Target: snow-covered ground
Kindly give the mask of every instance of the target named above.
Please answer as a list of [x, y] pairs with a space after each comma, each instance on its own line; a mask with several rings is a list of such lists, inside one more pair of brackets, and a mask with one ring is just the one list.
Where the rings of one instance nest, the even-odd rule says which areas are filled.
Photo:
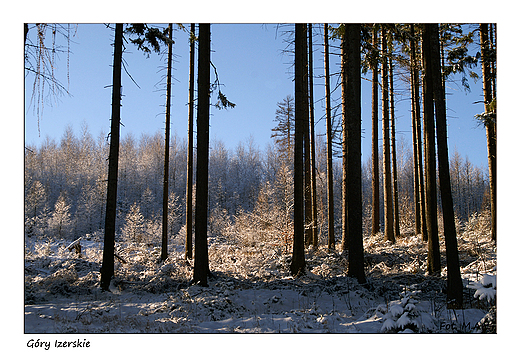
[[213, 274], [208, 287], [189, 284], [193, 267], [183, 259], [182, 237], [170, 241], [170, 257], [164, 262], [159, 262], [160, 249], [156, 246], [132, 243], [118, 243], [116, 249], [126, 262], [116, 261], [116, 272], [111, 293], [100, 291], [99, 283], [102, 248], [101, 235], [83, 237], [81, 255], [67, 249], [68, 241], [27, 241], [25, 261], [25, 333], [49, 333], [382, 333], [386, 332], [453, 333], [479, 333], [490, 330], [488, 324], [482, 325], [484, 318], [495, 303], [496, 283], [492, 276], [496, 275], [496, 256], [494, 244], [487, 239], [477, 242], [463, 236], [459, 238], [460, 252], [464, 284], [474, 288], [465, 288], [465, 309], [455, 311], [446, 308], [444, 279], [425, 275], [426, 245], [417, 237], [400, 238], [395, 246], [382, 241], [382, 235], [365, 239], [367, 285], [361, 286], [353, 279], [346, 276], [346, 258], [340, 254], [323, 249], [307, 250], [306, 258], [308, 274], [299, 278], [291, 278], [288, 269], [291, 255], [283, 253], [282, 249], [268, 248], [260, 243], [246, 246], [233, 237], [209, 239], [210, 268]]

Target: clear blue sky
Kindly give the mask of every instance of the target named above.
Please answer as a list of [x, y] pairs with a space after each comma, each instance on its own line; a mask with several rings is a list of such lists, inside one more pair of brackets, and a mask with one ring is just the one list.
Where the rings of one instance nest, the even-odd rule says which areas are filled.
[[[273, 24], [215, 24], [211, 26], [212, 36], [212, 61], [217, 68], [222, 90], [232, 102], [236, 103], [236, 108], [225, 110], [212, 109], [210, 138], [223, 140], [229, 150], [235, 148], [239, 142], [245, 142], [252, 134], [257, 145], [262, 149], [269, 142], [277, 103], [294, 91], [291, 70], [292, 55], [281, 52], [288, 46], [281, 32], [293, 29], [289, 24], [278, 28]], [[71, 125], [78, 136], [83, 123], [87, 123], [91, 133], [95, 138], [101, 132], [108, 133], [110, 122], [111, 83], [112, 77], [113, 31], [102, 24], [80, 24], [71, 44], [70, 67], [70, 96], [62, 96], [57, 104], [46, 102], [38, 133], [37, 118], [29, 104], [32, 88], [32, 77], [26, 78], [25, 136], [26, 144], [39, 145], [48, 136], [59, 141], [67, 125]], [[123, 71], [122, 137], [131, 132], [138, 140], [142, 133], [164, 132], [164, 82], [166, 55], [150, 54], [149, 59], [132, 44], [127, 44], [124, 59], [128, 71], [140, 88]], [[450, 152], [457, 151], [477, 166], [487, 167], [486, 137], [484, 128], [477, 126], [474, 115], [483, 112], [483, 104], [473, 104], [481, 99], [481, 83], [471, 81], [472, 92], [467, 93], [455, 85], [448, 85], [448, 129]], [[175, 56], [172, 107], [172, 130], [180, 137], [186, 137], [189, 45], [187, 32], [176, 30], [174, 52]], [[411, 142], [410, 105], [407, 99], [408, 89], [405, 84], [396, 82], [396, 91], [404, 93], [396, 109], [398, 138]], [[363, 80], [362, 107], [363, 130], [365, 134], [363, 142], [363, 161], [370, 157], [371, 104], [370, 83]], [[315, 25], [314, 68], [316, 75], [323, 75], [322, 30]], [[67, 86], [66, 68], [67, 63], [65, 54], [60, 54], [57, 71], [59, 80]], [[323, 97], [324, 89], [322, 79], [315, 79], [315, 101]], [[317, 121], [323, 114], [323, 103], [319, 102], [315, 105]], [[333, 72], [338, 72], [339, 57], [332, 55]], [[324, 121], [317, 123], [316, 130], [318, 134], [325, 132]], [[34, 39], [34, 30], [29, 36]], [[370, 71], [365, 77], [371, 77]]]

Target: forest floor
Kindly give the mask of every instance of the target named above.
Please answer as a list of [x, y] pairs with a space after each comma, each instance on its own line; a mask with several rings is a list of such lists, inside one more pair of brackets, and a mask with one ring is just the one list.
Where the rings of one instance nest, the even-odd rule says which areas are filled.
[[[109, 292], [102, 292], [99, 287], [102, 252], [102, 235], [98, 234], [83, 237], [81, 255], [65, 248], [71, 241], [25, 241], [25, 333], [365, 333], [483, 333], [496, 332], [495, 306], [496, 278], [496, 247], [487, 234], [483, 235], [475, 228], [458, 235], [460, 263], [464, 287], [464, 309], [448, 309], [446, 301], [446, 268], [440, 277], [427, 276], [426, 271], [427, 244], [415, 236], [398, 238], [395, 244], [384, 243], [382, 235], [364, 238], [366, 282], [365, 286], [346, 276], [346, 257], [323, 248], [306, 250], [307, 274], [296, 279], [289, 274], [290, 256], [279, 247], [274, 248], [258, 241], [245, 243], [237, 237], [209, 238], [210, 268], [213, 274], [208, 287], [189, 284], [193, 266], [183, 258], [183, 241], [181, 235], [170, 242], [168, 260], [159, 262], [160, 248], [149, 244], [116, 243], [116, 250], [126, 263], [116, 260], [116, 274]], [[444, 241], [441, 237], [442, 262], [445, 267]]]

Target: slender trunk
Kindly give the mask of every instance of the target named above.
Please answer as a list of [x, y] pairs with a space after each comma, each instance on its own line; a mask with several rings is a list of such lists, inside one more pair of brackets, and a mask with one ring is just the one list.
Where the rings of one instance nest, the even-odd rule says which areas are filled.
[[109, 290], [110, 281], [114, 274], [115, 225], [116, 223], [118, 166], [119, 152], [120, 130], [121, 83], [121, 74], [123, 43], [123, 24], [116, 24], [115, 33], [114, 52], [113, 75], [111, 128], [110, 137], [109, 160], [107, 190], [104, 243], [100, 282], [101, 289], [105, 290]]
[[318, 244], [317, 218], [316, 173], [315, 144], [314, 115], [313, 81], [313, 60], [312, 25], [310, 22], [308, 25], [308, 44], [309, 62], [308, 60], [309, 68], [308, 74], [309, 82], [309, 98], [310, 120], [310, 164], [311, 182], [312, 208], [311, 206], [312, 214], [312, 234], [311, 232], [312, 240], [312, 245], [317, 248]]
[[308, 59], [307, 50], [308, 52], [307, 39], [307, 25], [304, 23], [305, 35], [305, 40], [304, 47], [305, 53], [303, 61], [305, 70], [304, 79], [304, 88], [306, 111], [306, 120], [304, 130], [304, 152], [305, 186], [305, 202], [304, 206], [305, 212], [305, 242], [306, 246], [310, 245], [312, 241], [312, 198], [311, 175], [311, 143], [310, 136], [309, 113], [309, 96]]
[[422, 49], [424, 78], [423, 79], [424, 134], [425, 156], [426, 194], [426, 226], [428, 233], [428, 273], [434, 275], [439, 275], [441, 270], [440, 257], [440, 252], [438, 232], [437, 211], [436, 172], [435, 135], [435, 121], [434, 114], [432, 66], [431, 42], [432, 24], [425, 24], [422, 35], [423, 46]]
[[[415, 82], [414, 81], [415, 91], [414, 103], [416, 118], [415, 117], [416, 126], [417, 148], [418, 174], [419, 181], [420, 199], [421, 228], [422, 238], [423, 241], [428, 241], [428, 232], [426, 226], [426, 206], [424, 174], [423, 163], [422, 125], [421, 122], [420, 94], [420, 88], [419, 65], [415, 50], [412, 52], [413, 56], [413, 66]], [[414, 36], [413, 25], [412, 26], [412, 36]]]
[[386, 31], [383, 26], [382, 31], [382, 80], [383, 84], [382, 91], [382, 125], [383, 147], [383, 175], [384, 201], [385, 241], [395, 242], [394, 228], [393, 223], [394, 219], [393, 210], [392, 187], [391, 172], [390, 139], [390, 119], [389, 114], [388, 71], [387, 44]]
[[420, 177], [419, 164], [418, 140], [421, 136], [417, 134], [417, 119], [418, 111], [416, 107], [416, 99], [418, 95], [415, 84], [417, 80], [415, 73], [416, 69], [415, 56], [415, 50], [414, 26], [412, 23], [410, 26], [411, 33], [410, 44], [410, 90], [411, 94], [412, 130], [413, 151], [414, 163], [414, 192], [415, 214], [415, 234], [418, 235], [422, 233], [421, 214], [421, 193], [419, 181]]
[[395, 237], [400, 237], [400, 226], [399, 211], [398, 188], [397, 165], [396, 138], [395, 135], [395, 107], [394, 96], [393, 73], [393, 68], [392, 53], [390, 52], [388, 60], [389, 60], [389, 68], [390, 112], [391, 130], [391, 134], [392, 168], [393, 190], [394, 214], [394, 231]]
[[326, 106], [326, 119], [327, 141], [327, 178], [328, 186], [327, 184], [328, 202], [328, 248], [334, 251], [335, 247], [334, 222], [334, 206], [333, 183], [332, 147], [332, 125], [331, 110], [330, 87], [329, 51], [328, 36], [328, 24], [324, 24], [324, 48], [325, 56], [324, 60], [325, 72]]
[[197, 154], [196, 187], [195, 222], [195, 255], [193, 283], [199, 283], [203, 286], [207, 286], [207, 279], [209, 272], [209, 267], [207, 237], [208, 209], [208, 174], [209, 152], [209, 128], [210, 106], [210, 56], [211, 50], [210, 41], [210, 24], [199, 24], [198, 89], [197, 132]]
[[161, 260], [164, 261], [168, 258], [168, 251], [167, 247], [168, 243], [168, 212], [169, 184], [169, 151], [170, 129], [170, 116], [171, 94], [171, 82], [172, 60], [172, 25], [170, 22], [169, 27], [169, 41], [168, 46], [167, 83], [166, 104], [166, 113], [165, 136], [164, 173], [163, 184], [163, 206], [162, 229], [162, 237]]
[[372, 68], [372, 230], [371, 232], [373, 236], [380, 232], [380, 198], [379, 165], [379, 147], [378, 136], [379, 132], [378, 117], [378, 94], [379, 90], [378, 75], [378, 51], [377, 47], [378, 41], [378, 31], [375, 24], [373, 28], [372, 44], [374, 48]]
[[463, 300], [463, 288], [460, 271], [453, 203], [451, 188], [449, 162], [447, 135], [447, 126], [445, 92], [442, 70], [440, 59], [439, 36], [438, 24], [433, 24], [431, 48], [432, 56], [432, 71], [434, 83], [434, 93], [436, 124], [438, 152], [439, 179], [442, 207], [446, 251], [447, 271], [447, 293], [448, 305], [457, 308], [461, 308]]
[[366, 282], [364, 270], [362, 214], [362, 196], [361, 133], [361, 26], [357, 24], [345, 24], [345, 34], [342, 41], [343, 107], [344, 122], [343, 127], [343, 179], [344, 190], [343, 188], [344, 222], [343, 246], [348, 252], [348, 276], [356, 278], [361, 284]]
[[304, 58], [306, 54], [305, 28], [303, 24], [295, 24], [295, 126], [294, 149], [294, 226], [293, 251], [290, 269], [292, 275], [295, 276], [303, 273], [305, 269], [304, 238], [305, 231], [304, 222], [304, 172], [303, 151], [305, 127], [305, 122], [308, 121], [305, 88], [305, 81], [306, 71]]
[[186, 201], [186, 230], [185, 253], [185, 259], [192, 259], [193, 255], [192, 227], [193, 221], [193, 153], [193, 129], [194, 107], [194, 86], [195, 58], [195, 24], [191, 23], [190, 44], [190, 54], [189, 77], [189, 98], [188, 121], [188, 142], [187, 165]]
[[[490, 189], [491, 217], [492, 235], [492, 240], [496, 242], [496, 119], [485, 121], [487, 142], [488, 154], [489, 179]], [[489, 45], [488, 24], [480, 24], [480, 36], [482, 59], [483, 92], [485, 104], [485, 110], [486, 114], [493, 112], [491, 105], [493, 98], [491, 67], [491, 58]]]

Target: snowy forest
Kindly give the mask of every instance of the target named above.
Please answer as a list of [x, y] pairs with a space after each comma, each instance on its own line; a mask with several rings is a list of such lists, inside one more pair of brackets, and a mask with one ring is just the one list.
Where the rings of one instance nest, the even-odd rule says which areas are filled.
[[[172, 25], [159, 27], [145, 24], [111, 25], [114, 35], [114, 53], [111, 130], [93, 136], [86, 121], [79, 136], [69, 127], [64, 128], [60, 140], [48, 138], [40, 145], [24, 145], [24, 275], [25, 333], [475, 333], [496, 333], [496, 24], [320, 24], [295, 24], [286, 32], [292, 57], [295, 90], [273, 107], [271, 143], [261, 148], [253, 137], [231, 148], [219, 139], [209, 141], [211, 110], [233, 110], [234, 103], [217, 81], [210, 83], [211, 64], [210, 24], [181, 26], [190, 36], [190, 130], [187, 135], [170, 134], [167, 108], [166, 130], [152, 135], [135, 133], [119, 137], [121, 58], [118, 48], [124, 43], [149, 53], [165, 48], [171, 50]], [[474, 118], [487, 134], [488, 166], [477, 166], [456, 151], [447, 152], [445, 81], [454, 77], [483, 82], [483, 113]], [[408, 140], [396, 139], [394, 126], [393, 69], [409, 88], [408, 102], [413, 131]], [[312, 78], [320, 75], [326, 77], [326, 135], [314, 134]], [[360, 85], [362, 77], [372, 81], [372, 121], [377, 129], [361, 134]], [[26, 41], [26, 71], [36, 72], [44, 82], [56, 80], [30, 62], [47, 49]], [[327, 73], [329, 50], [341, 57], [341, 73]], [[361, 139], [374, 142], [371, 155], [361, 157]], [[312, 73], [312, 60], [324, 61], [325, 73]], [[26, 25], [26, 31], [46, 31], [54, 25]], [[313, 58], [312, 46], [321, 47], [325, 56]], [[330, 78], [336, 76], [337, 88], [331, 88]]]

